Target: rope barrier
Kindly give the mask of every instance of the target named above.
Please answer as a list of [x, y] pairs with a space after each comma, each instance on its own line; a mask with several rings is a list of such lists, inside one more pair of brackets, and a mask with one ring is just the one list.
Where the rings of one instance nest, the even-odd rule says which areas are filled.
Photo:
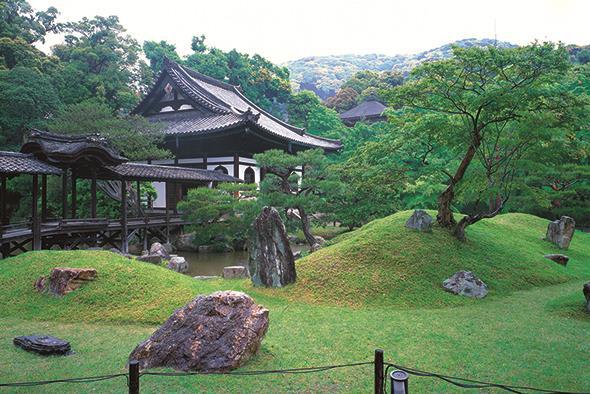
[[23, 382], [4, 383], [0, 383], [0, 387], [25, 387], [46, 385], [60, 383], [89, 383], [108, 380], [128, 376], [126, 373], [118, 373], [120, 374], [103, 375], [99, 376], [87, 377], [73, 378], [41, 381]]

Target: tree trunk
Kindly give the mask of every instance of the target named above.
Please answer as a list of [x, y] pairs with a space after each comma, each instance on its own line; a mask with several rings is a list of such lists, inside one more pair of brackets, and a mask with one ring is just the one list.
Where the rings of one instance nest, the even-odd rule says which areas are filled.
[[484, 213], [479, 213], [475, 215], [468, 215], [464, 216], [454, 228], [453, 231], [453, 235], [462, 241], [466, 241], [466, 228], [471, 225], [483, 219], [490, 218], [497, 216], [502, 210], [507, 200], [508, 199], [500, 199], [500, 201], [495, 209]]
[[298, 209], [300, 216], [300, 218], [302, 226], [302, 230], [307, 242], [310, 246], [311, 247], [313, 247], [316, 243], [315, 237], [312, 235], [311, 231], [309, 218], [307, 214], [303, 208], [299, 207], [296, 208]]
[[471, 143], [464, 157], [454, 175], [450, 180], [449, 184], [439, 197], [438, 202], [438, 206], [437, 221], [441, 227], [450, 228], [455, 227], [456, 223], [451, 208], [454, 197], [454, 188], [463, 178], [481, 143], [481, 137], [479, 127], [473, 131], [473, 135]]

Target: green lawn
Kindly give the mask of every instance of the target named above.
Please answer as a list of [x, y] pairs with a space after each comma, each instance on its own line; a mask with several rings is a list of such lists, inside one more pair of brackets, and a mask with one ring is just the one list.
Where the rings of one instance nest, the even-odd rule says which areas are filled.
[[[590, 279], [590, 236], [578, 232], [567, 254], [573, 258], [566, 269], [535, 255], [555, 250], [540, 240], [546, 221], [525, 215], [504, 215], [488, 223], [479, 223], [469, 231], [470, 243], [458, 244], [440, 230], [428, 235], [399, 230], [399, 225], [409, 213], [401, 213], [339, 237], [336, 244], [301, 261], [298, 265], [299, 284], [278, 290], [253, 289], [247, 281], [197, 281], [160, 267], [128, 260], [107, 252], [34, 252], [0, 262], [0, 382], [52, 379], [124, 372], [128, 354], [177, 308], [196, 295], [223, 289], [233, 289], [245, 291], [270, 310], [270, 327], [260, 352], [244, 369], [278, 369], [371, 360], [374, 348], [385, 348], [386, 359], [403, 365], [477, 379], [566, 390], [589, 391], [590, 317], [584, 310], [582, 284]], [[241, 377], [233, 376], [142, 377], [142, 392], [370, 392], [372, 385], [372, 365], [353, 369], [303, 375]], [[333, 281], [327, 280], [318, 297], [310, 296], [316, 289], [319, 274], [311, 269], [318, 263], [337, 264], [329, 257], [332, 253], [348, 263], [358, 262], [362, 274], [370, 274], [362, 256], [385, 256], [376, 260], [373, 269], [400, 277], [402, 259], [372, 252], [356, 255], [355, 260], [345, 254], [349, 244], [370, 238], [396, 249], [399, 236], [415, 240], [409, 251], [399, 252], [395, 256], [425, 253], [428, 242], [433, 260], [441, 259], [436, 267], [426, 267], [423, 261], [414, 263], [422, 267], [425, 279], [415, 271], [407, 276], [419, 289], [403, 288], [411, 294], [403, 296], [395, 281], [382, 278], [388, 285], [371, 288], [358, 276], [345, 275]], [[100, 275], [97, 280], [60, 299], [36, 294], [33, 290], [33, 281], [54, 266], [96, 267]], [[447, 294], [440, 289], [440, 279], [430, 279], [454, 269], [462, 262], [469, 268], [474, 268], [490, 286], [490, 295], [484, 300], [466, 300]], [[33, 333], [48, 333], [71, 340], [75, 354], [67, 357], [39, 357], [12, 346], [12, 337]], [[20, 389], [26, 393], [126, 392], [126, 380], [122, 379], [79, 385], [59, 385]], [[412, 392], [465, 392], [446, 383], [428, 378], [411, 377]], [[503, 229], [512, 236], [508, 241], [494, 233]], [[426, 289], [430, 293], [410, 302], [420, 289]], [[362, 300], [350, 301], [363, 292], [368, 292]], [[478, 256], [490, 256], [478, 265]], [[499, 256], [510, 257], [510, 261], [498, 261]], [[461, 261], [442, 259], [452, 255]], [[334, 288], [335, 284], [343, 284], [349, 288]], [[439, 250], [449, 245], [454, 251]], [[386, 225], [392, 229], [382, 234]]]

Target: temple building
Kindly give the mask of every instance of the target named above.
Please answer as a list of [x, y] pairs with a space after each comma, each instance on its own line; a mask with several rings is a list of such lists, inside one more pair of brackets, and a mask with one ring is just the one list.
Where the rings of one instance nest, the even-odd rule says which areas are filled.
[[347, 126], [352, 127], [358, 122], [363, 122], [372, 123], [387, 120], [384, 112], [387, 107], [381, 102], [375, 99], [371, 99], [361, 103], [354, 107], [340, 114], [340, 118]]
[[[258, 183], [264, 175], [264, 170], [258, 167], [252, 155], [271, 149], [280, 149], [290, 153], [312, 148], [320, 148], [327, 152], [336, 151], [342, 147], [339, 141], [312, 135], [275, 117], [261, 108], [244, 96], [239, 86], [235, 86], [209, 77], [167, 59], [153, 87], [132, 112], [141, 115], [152, 121], [163, 123], [165, 135], [165, 146], [174, 154], [174, 159], [153, 161], [153, 164], [173, 165], [213, 170], [238, 178], [248, 183]], [[171, 195], [176, 199], [180, 199], [186, 194], [186, 190], [172, 184], [154, 183], [159, 196], [154, 203], [154, 208], [164, 204], [164, 194]]]

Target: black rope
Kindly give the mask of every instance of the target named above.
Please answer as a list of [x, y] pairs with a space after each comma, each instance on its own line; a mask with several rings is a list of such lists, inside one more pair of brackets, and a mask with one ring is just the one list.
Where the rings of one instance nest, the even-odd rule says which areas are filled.
[[213, 372], [144, 372], [139, 375], [141, 376], [180, 376], [203, 375], [227, 375], [246, 376], [272, 374], [301, 374], [321, 372], [335, 369], [368, 365], [373, 365], [373, 361], [369, 362], [362, 362], [314, 367], [293, 368], [287, 369], [266, 370], [244, 371]]
[[422, 377], [434, 377], [459, 387], [466, 388], [473, 388], [477, 389], [486, 388], [498, 388], [507, 391], [520, 394], [524, 394], [523, 390], [530, 392], [561, 394], [590, 394], [590, 392], [573, 392], [538, 388], [527, 386], [522, 386], [494, 383], [458, 377], [420, 370], [414, 368], [388, 363], [385, 364], [389, 367], [393, 367], [406, 372], [409, 374]]
[[121, 374], [104, 375], [100, 376], [86, 377], [63, 379], [41, 381], [25, 382], [0, 383], [0, 387], [25, 387], [46, 385], [60, 383], [89, 383], [108, 380], [113, 379], [120, 377], [127, 376], [127, 373], [119, 373]]

